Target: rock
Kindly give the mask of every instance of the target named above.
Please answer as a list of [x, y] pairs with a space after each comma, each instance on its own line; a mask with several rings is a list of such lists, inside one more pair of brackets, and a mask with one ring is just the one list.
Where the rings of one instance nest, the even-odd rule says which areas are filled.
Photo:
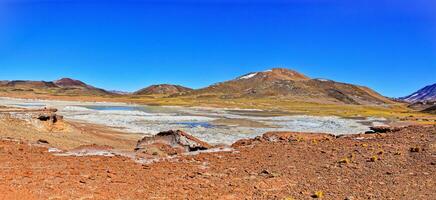
[[372, 126], [374, 127], [370, 127], [370, 129], [371, 131], [364, 132], [367, 134], [383, 133], [392, 132], [396, 132], [401, 130], [405, 128], [406, 127], [401, 127], [385, 126]]
[[265, 140], [272, 142], [279, 141], [315, 141], [320, 141], [329, 140], [335, 138], [333, 135], [324, 133], [314, 133], [294, 132], [268, 132], [264, 134], [263, 134], [262, 138]]
[[49, 142], [48, 141], [43, 139], [40, 139], [36, 142], [39, 144], [49, 144]]
[[419, 147], [411, 147], [410, 150], [410, 152], [415, 152], [416, 153], [421, 151], [421, 148]]
[[255, 141], [256, 140], [250, 139], [241, 139], [237, 141], [231, 145], [234, 148], [246, 146], [252, 145]]
[[38, 114], [36, 118], [41, 121], [48, 121], [54, 123], [58, 122], [58, 121], [63, 119], [63, 116], [58, 115], [54, 113], [50, 113], [44, 112], [39, 114]]
[[176, 131], [170, 130], [171, 131], [161, 132], [154, 136], [149, 137], [149, 136], [143, 138], [143, 139], [139, 140], [136, 146], [135, 151], [155, 156], [165, 156], [172, 155], [189, 152], [201, 150], [205, 150], [211, 148], [211, 145], [198, 139], [187, 133], [179, 130]]
[[267, 177], [268, 178], [272, 178], [280, 176], [278, 173], [271, 172], [268, 170], [265, 169], [263, 170], [258, 174], [261, 176]]

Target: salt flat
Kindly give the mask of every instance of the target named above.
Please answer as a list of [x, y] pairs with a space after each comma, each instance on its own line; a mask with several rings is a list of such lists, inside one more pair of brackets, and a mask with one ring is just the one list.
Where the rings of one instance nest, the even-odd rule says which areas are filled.
[[[106, 126], [129, 133], [140, 133], [146, 135], [152, 135], [162, 131], [166, 131], [172, 129], [177, 129], [185, 131], [204, 141], [214, 144], [230, 144], [239, 139], [246, 138], [253, 138], [269, 131], [321, 132], [335, 134], [350, 134], [366, 132], [373, 123], [382, 123], [386, 120], [379, 118], [347, 119], [334, 116], [304, 116], [300, 115], [288, 116], [282, 116], [254, 115], [250, 114], [250, 109], [243, 112], [228, 109], [179, 107], [150, 106], [120, 103], [63, 101], [18, 99], [10, 98], [0, 98], [0, 105], [14, 107], [35, 108], [48, 107], [57, 108], [60, 114], [64, 116], [67, 120], [84, 122], [97, 124]], [[224, 121], [227, 123], [216, 123], [219, 121]]]

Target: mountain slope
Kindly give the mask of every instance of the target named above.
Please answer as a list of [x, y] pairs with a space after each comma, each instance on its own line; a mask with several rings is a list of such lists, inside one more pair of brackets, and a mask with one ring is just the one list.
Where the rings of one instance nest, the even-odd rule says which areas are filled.
[[276, 68], [262, 72], [256, 72], [248, 74], [226, 82], [220, 83], [188, 93], [187, 95], [196, 96], [197, 98], [212, 97], [216, 97], [225, 99], [240, 98], [283, 98], [301, 101], [329, 103], [352, 104], [361, 104], [365, 105], [372, 104], [381, 104], [392, 103], [392, 101], [382, 96], [376, 92], [366, 87], [343, 83], [322, 79], [312, 79], [302, 74], [292, 70], [279, 68]]
[[159, 94], [170, 95], [187, 92], [192, 91], [193, 89], [185, 87], [179, 85], [162, 84], [158, 85], [152, 85], [146, 88], [139, 90], [133, 94], [138, 95], [148, 95]]
[[400, 99], [410, 103], [428, 101], [436, 101], [436, 83], [432, 85], [429, 85], [419, 90], [408, 96], [400, 98]]

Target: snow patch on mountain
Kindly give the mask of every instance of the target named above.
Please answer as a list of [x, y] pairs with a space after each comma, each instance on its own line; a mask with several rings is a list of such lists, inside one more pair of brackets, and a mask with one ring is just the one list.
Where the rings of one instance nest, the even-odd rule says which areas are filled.
[[259, 73], [252, 73], [245, 75], [239, 78], [239, 80], [248, 79], [249, 79], [257, 75]]

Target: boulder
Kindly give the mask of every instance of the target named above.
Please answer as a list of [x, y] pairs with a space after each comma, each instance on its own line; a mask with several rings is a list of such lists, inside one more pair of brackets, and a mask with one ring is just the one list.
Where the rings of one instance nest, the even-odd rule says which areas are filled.
[[147, 136], [140, 140], [138, 142], [136, 146], [135, 151], [141, 153], [154, 156], [166, 156], [173, 155], [195, 151], [201, 150], [205, 150], [211, 148], [211, 145], [198, 139], [191, 135], [185, 132], [178, 130], [169, 130], [171, 131], [161, 132], [156, 135], [152, 136]]
[[54, 123], [58, 122], [58, 121], [63, 119], [63, 116], [58, 115], [52, 112], [41, 112], [43, 113], [39, 113], [36, 117], [38, 120], [42, 121], [46, 121]]

